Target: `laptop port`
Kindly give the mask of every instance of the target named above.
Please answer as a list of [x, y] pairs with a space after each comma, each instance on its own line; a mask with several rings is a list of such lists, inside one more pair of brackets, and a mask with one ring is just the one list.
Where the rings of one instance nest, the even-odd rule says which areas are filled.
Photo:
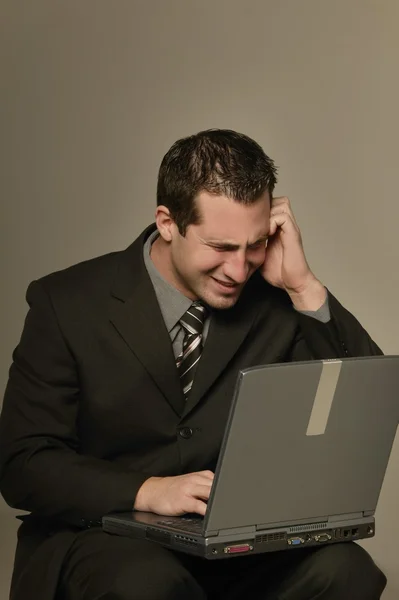
[[326, 542], [330, 540], [331, 540], [331, 535], [330, 535], [326, 533], [322, 533], [314, 536], [314, 540], [317, 542]]
[[357, 536], [359, 531], [358, 528], [353, 528], [351, 534], [352, 532], [352, 536]]
[[297, 546], [303, 544], [305, 541], [305, 539], [301, 537], [292, 537], [294, 538], [290, 538], [287, 540], [289, 545], [293, 546]]
[[239, 544], [225, 547], [224, 549], [224, 553], [229, 554], [244, 553], [253, 550], [253, 546], [249, 545], [251, 544], [243, 543], [245, 544]]

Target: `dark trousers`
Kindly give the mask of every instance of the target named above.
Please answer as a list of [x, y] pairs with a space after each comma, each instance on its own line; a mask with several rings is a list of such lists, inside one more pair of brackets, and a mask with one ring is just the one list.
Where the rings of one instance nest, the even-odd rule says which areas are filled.
[[367, 553], [358, 545], [350, 542], [325, 546], [317, 549], [301, 549], [211, 561], [173, 552], [151, 542], [109, 535], [98, 529], [83, 531], [77, 538], [66, 556], [57, 597], [61, 600], [203, 600], [207, 599], [256, 600], [379, 600], [387, 580]]

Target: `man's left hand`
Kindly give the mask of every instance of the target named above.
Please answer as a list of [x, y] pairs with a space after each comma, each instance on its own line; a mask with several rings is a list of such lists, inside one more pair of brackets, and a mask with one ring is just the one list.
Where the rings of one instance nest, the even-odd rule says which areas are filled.
[[326, 290], [310, 269], [305, 256], [300, 230], [293, 215], [288, 197], [277, 197], [272, 200], [270, 219], [270, 228], [265, 260], [264, 264], [260, 267], [260, 271], [263, 276], [271, 285], [284, 289], [290, 296], [297, 310], [317, 310], [324, 303], [326, 296]]

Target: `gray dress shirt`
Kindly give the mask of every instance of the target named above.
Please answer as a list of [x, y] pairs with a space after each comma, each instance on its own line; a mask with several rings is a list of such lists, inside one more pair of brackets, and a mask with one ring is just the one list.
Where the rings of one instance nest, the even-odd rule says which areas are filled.
[[[162, 315], [171, 339], [175, 357], [177, 358], [182, 351], [184, 335], [184, 330], [180, 323], [181, 318], [191, 305], [193, 301], [185, 296], [165, 280], [157, 270], [150, 256], [151, 245], [156, 240], [159, 235], [157, 229], [148, 238], [144, 246], [144, 262], [155, 291]], [[330, 312], [327, 298], [324, 304], [316, 311], [299, 311], [324, 323], [330, 321]], [[204, 323], [203, 338], [203, 343], [205, 343], [210, 323], [211, 317], [209, 314]]]

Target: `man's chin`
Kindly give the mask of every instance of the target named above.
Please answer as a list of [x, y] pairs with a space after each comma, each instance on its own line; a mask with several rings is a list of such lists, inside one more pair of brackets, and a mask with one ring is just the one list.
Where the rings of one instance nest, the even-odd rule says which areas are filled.
[[226, 295], [220, 294], [216, 294], [212, 293], [204, 294], [203, 299], [207, 305], [214, 309], [219, 310], [225, 310], [233, 307], [237, 302], [241, 294], [242, 288], [240, 288], [233, 294]]
[[226, 310], [231, 308], [237, 303], [238, 297], [238, 296], [234, 298], [223, 298], [218, 300], [209, 305], [216, 310]]

